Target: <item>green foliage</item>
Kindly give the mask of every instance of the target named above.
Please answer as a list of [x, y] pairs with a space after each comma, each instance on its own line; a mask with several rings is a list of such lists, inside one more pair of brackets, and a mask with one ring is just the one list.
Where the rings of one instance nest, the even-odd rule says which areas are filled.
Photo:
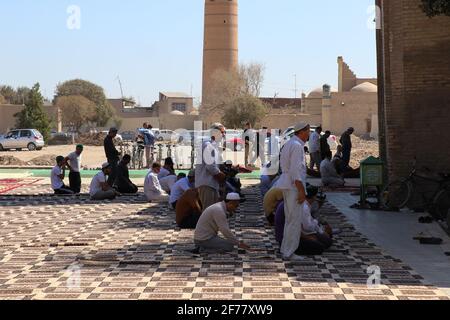
[[16, 124], [17, 128], [30, 129], [36, 129], [40, 131], [44, 137], [46, 141], [50, 138], [51, 124], [46, 112], [43, 110], [44, 99], [40, 92], [40, 86], [38, 82], [33, 87], [28, 94], [27, 98], [27, 102], [25, 106], [21, 112], [14, 115], [17, 119]]
[[222, 118], [222, 121], [225, 126], [229, 128], [242, 128], [246, 122], [250, 122], [254, 126], [263, 119], [266, 115], [268, 111], [268, 107], [258, 98], [251, 95], [245, 95], [238, 97], [231, 101], [229, 103], [225, 108], [225, 113]]
[[96, 107], [95, 103], [89, 100], [83, 96], [62, 96], [57, 98], [55, 104], [61, 111], [62, 118], [62, 122], [64, 127], [70, 127], [76, 131], [80, 132], [81, 127], [87, 123], [95, 121], [97, 115], [96, 112]]
[[424, 11], [429, 17], [432, 17], [440, 15], [445, 15], [450, 16], [450, 1], [448, 0], [422, 0], [422, 4], [421, 7]]
[[16, 89], [15, 89], [10, 86], [0, 86], [0, 94], [4, 99], [3, 103], [22, 105], [26, 104], [29, 95], [30, 89], [27, 87], [20, 87]]
[[95, 104], [96, 108], [96, 112], [95, 121], [98, 126], [102, 126], [106, 125], [111, 118], [114, 117], [114, 111], [113, 107], [109, 104], [106, 98], [103, 88], [97, 85], [87, 81], [79, 79], [67, 81], [58, 85], [56, 91], [56, 97], [71, 96], [82, 96], [91, 101]]

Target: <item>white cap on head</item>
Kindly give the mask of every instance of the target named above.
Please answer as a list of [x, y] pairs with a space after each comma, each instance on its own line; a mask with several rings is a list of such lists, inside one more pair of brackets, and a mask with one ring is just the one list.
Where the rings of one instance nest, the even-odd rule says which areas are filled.
[[104, 164], [103, 162], [102, 169], [108, 168], [110, 165], [108, 162], [105, 162]]
[[226, 200], [231, 201], [241, 201], [241, 198], [239, 194], [237, 193], [229, 193], [226, 198]]
[[227, 160], [227, 162], [226, 160], [224, 164], [227, 165], [233, 165], [233, 162], [231, 160]]
[[305, 122], [301, 122], [297, 124], [294, 128], [294, 132], [298, 132], [303, 130], [310, 125]]

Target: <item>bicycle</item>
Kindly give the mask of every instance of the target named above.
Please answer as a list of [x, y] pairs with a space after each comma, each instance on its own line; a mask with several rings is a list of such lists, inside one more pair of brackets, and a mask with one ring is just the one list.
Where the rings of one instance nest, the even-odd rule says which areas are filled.
[[143, 142], [139, 142], [139, 141], [134, 144], [133, 143], [132, 158], [132, 165], [133, 169], [138, 170], [142, 169], [143, 168], [144, 156], [144, 152], [145, 146], [144, 148]]
[[[434, 173], [429, 168], [425, 167], [421, 170], [416, 169], [418, 159], [415, 159], [412, 166], [412, 169], [407, 178], [395, 181], [386, 186], [382, 193], [382, 198], [383, 204], [386, 208], [397, 210], [405, 208], [411, 201], [416, 194], [421, 194], [421, 199], [425, 209], [438, 221], [446, 221], [450, 228], [450, 174], [442, 173]], [[432, 192], [426, 191], [420, 191], [418, 187], [418, 180], [427, 181], [436, 185]]]

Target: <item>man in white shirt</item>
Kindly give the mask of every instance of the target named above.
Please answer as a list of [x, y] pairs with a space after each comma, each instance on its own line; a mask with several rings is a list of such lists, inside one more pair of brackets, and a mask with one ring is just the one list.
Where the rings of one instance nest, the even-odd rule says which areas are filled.
[[322, 161], [321, 166], [321, 177], [323, 186], [327, 186], [333, 188], [343, 187], [345, 184], [345, 180], [338, 173], [335, 166], [336, 166], [335, 162], [331, 161], [332, 155], [331, 151], [327, 151], [325, 155], [325, 159]]
[[202, 149], [199, 153], [201, 157], [198, 161], [195, 171], [196, 175], [195, 180], [195, 187], [198, 188], [203, 210], [205, 210], [210, 206], [219, 202], [219, 196], [220, 184], [225, 184], [226, 175], [220, 171], [219, 166], [221, 163], [221, 156], [216, 144], [212, 144], [214, 140], [219, 145], [225, 134], [225, 126], [216, 123], [211, 129], [211, 133], [212, 139], [203, 143], [201, 147]]
[[176, 208], [177, 201], [181, 198], [186, 191], [195, 187], [195, 171], [191, 170], [186, 178], [183, 178], [179, 180], [172, 186], [170, 195], [169, 202], [174, 209]]
[[[227, 196], [225, 201], [214, 204], [204, 211], [199, 220], [195, 229], [194, 240], [197, 250], [204, 251], [211, 253], [216, 253], [229, 252], [233, 251], [236, 244], [240, 249], [250, 250], [250, 247], [243, 242], [237, 239], [230, 229], [227, 218], [232, 217], [235, 212], [239, 207], [241, 199], [238, 193], [230, 193]], [[219, 231], [226, 239], [218, 236]]]
[[57, 165], [52, 169], [51, 174], [51, 181], [52, 189], [54, 190], [55, 194], [62, 195], [72, 194], [74, 193], [69, 187], [65, 186], [65, 185], [63, 181], [65, 176], [65, 162], [64, 157], [60, 156], [59, 155], [56, 159], [56, 161]]
[[147, 175], [145, 179], [144, 186], [144, 193], [146, 197], [149, 202], [166, 202], [169, 200], [169, 196], [162, 188], [160, 182], [158, 178], [158, 174], [160, 173], [161, 168], [161, 164], [155, 162], [152, 166], [151, 171]]
[[102, 165], [102, 170], [94, 176], [91, 182], [90, 187], [90, 196], [91, 200], [112, 200], [116, 198], [117, 193], [108, 183], [108, 177], [111, 173], [112, 167], [111, 169], [111, 164], [107, 162]]
[[280, 162], [282, 173], [277, 183], [277, 187], [283, 190], [284, 203], [285, 209], [285, 224], [283, 241], [281, 247], [281, 252], [284, 260], [298, 261], [303, 258], [294, 253], [298, 248], [301, 236], [301, 229], [303, 204], [306, 199], [306, 163], [304, 147], [310, 136], [310, 128], [309, 124], [303, 123], [298, 123], [294, 129], [295, 135], [286, 143], [281, 153], [281, 157]]
[[309, 149], [311, 161], [310, 162], [310, 169], [313, 170], [315, 166], [317, 166], [317, 170], [320, 171], [320, 165], [322, 160], [320, 146], [320, 141], [322, 130], [320, 126], [316, 128], [316, 129], [311, 135], [309, 139]]
[[173, 186], [178, 180], [175, 172], [174, 165], [175, 165], [172, 158], [169, 157], [165, 159], [164, 166], [163, 166], [158, 174], [158, 178], [161, 186], [163, 190], [167, 193], [170, 193]]
[[74, 193], [79, 194], [81, 190], [81, 177], [80, 173], [81, 167], [81, 155], [84, 149], [83, 145], [80, 144], [76, 146], [76, 150], [68, 155], [65, 159], [65, 161], [70, 171], [69, 176], [69, 184], [71, 189]]
[[332, 246], [332, 228], [328, 225], [321, 225], [318, 220], [313, 218], [312, 213], [312, 207], [317, 201], [318, 188], [310, 185], [307, 189], [307, 200], [303, 203], [302, 218], [302, 232], [301, 239], [297, 253], [303, 255], [320, 255]]

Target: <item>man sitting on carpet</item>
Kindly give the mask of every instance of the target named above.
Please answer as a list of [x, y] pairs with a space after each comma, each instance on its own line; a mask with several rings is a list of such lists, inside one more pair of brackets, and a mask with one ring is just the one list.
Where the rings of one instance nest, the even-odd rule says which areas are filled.
[[186, 191], [176, 203], [176, 222], [178, 226], [182, 229], [195, 229], [202, 213], [202, 208], [200, 202], [199, 194], [198, 189], [193, 188]]
[[65, 158], [62, 156], [57, 156], [56, 161], [57, 165], [52, 169], [51, 174], [51, 182], [52, 188], [57, 195], [63, 195], [74, 194], [74, 193], [69, 187], [65, 186], [64, 181], [63, 181], [65, 177]]
[[[168, 202], [170, 196], [166, 192], [161, 186], [160, 182], [158, 178], [158, 174], [160, 173], [161, 168], [161, 164], [154, 162], [151, 171], [147, 175], [145, 179], [144, 186], [144, 192], [146, 197], [149, 202]], [[176, 175], [175, 178], [176, 180]]]
[[[213, 253], [232, 252], [237, 244], [241, 249], [250, 250], [250, 247], [243, 242], [237, 239], [230, 229], [227, 218], [232, 217], [234, 213], [239, 207], [241, 199], [238, 193], [231, 193], [226, 196], [225, 201], [214, 204], [206, 209], [201, 216], [197, 224], [195, 231], [194, 239], [197, 251], [205, 251], [209, 253]], [[219, 230], [225, 239], [218, 236]]]
[[279, 189], [274, 186], [265, 194], [263, 202], [263, 206], [265, 214], [266, 217], [269, 223], [273, 226], [275, 222], [275, 213], [279, 203], [283, 201], [283, 190]]
[[[311, 212], [312, 208], [317, 200], [318, 188], [311, 186], [307, 186], [307, 200], [303, 203], [302, 224], [302, 231], [299, 246], [296, 252], [297, 255], [321, 255], [326, 250], [330, 248], [332, 244], [332, 230], [328, 224], [321, 224], [318, 220], [313, 218]], [[275, 218], [275, 229], [276, 239], [281, 245], [284, 235], [285, 220], [284, 209], [284, 204], [282, 201], [278, 206]]]
[[102, 170], [96, 175], [93, 178], [90, 185], [90, 194], [91, 200], [111, 200], [116, 199], [117, 193], [111, 186], [108, 182], [108, 178], [112, 172], [112, 165], [107, 162], [102, 165]]
[[320, 166], [321, 166], [321, 170], [320, 170], [322, 182], [323, 186], [325, 186], [333, 188], [343, 187], [345, 184], [345, 180], [340, 176], [336, 170], [335, 164], [331, 161], [332, 155], [331, 151], [329, 151], [325, 153], [325, 157], [322, 162]]
[[170, 198], [169, 197], [169, 202], [174, 209], [176, 208], [177, 202], [183, 195], [184, 193], [190, 189], [194, 188], [195, 184], [195, 170], [191, 170], [188, 175], [188, 177], [184, 177], [180, 179], [175, 183], [171, 189]]
[[124, 155], [121, 161], [118, 166], [117, 171], [117, 176], [115, 182], [115, 186], [120, 193], [127, 194], [136, 194], [138, 191], [138, 187], [130, 180], [129, 175], [129, 171], [128, 166], [131, 160], [131, 156], [129, 155]]

